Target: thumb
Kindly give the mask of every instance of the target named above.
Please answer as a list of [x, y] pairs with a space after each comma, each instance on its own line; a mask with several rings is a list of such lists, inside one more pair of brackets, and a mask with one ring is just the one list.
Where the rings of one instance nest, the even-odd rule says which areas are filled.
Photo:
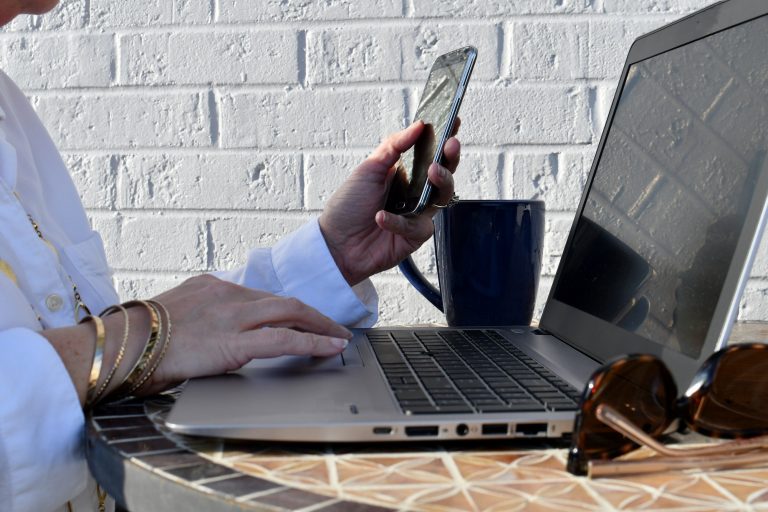
[[401, 154], [411, 148], [416, 142], [423, 131], [425, 125], [422, 121], [418, 120], [405, 129], [391, 135], [378, 146], [369, 157], [368, 160], [379, 164], [386, 168], [392, 167], [398, 160]]

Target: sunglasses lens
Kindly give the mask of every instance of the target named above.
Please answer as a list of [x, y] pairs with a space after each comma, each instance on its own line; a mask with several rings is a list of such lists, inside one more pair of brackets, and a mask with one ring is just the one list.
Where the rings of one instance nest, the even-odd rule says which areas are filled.
[[706, 434], [728, 437], [749, 437], [768, 433], [768, 345], [743, 345], [730, 348], [709, 360], [702, 369], [694, 382], [707, 381], [711, 382], [710, 387], [703, 386], [689, 397], [689, 422], [692, 428]]
[[595, 459], [609, 459], [637, 448], [636, 444], [598, 419], [596, 415], [596, 408], [602, 404], [609, 405], [635, 425], [652, 436], [662, 435], [673, 419], [677, 391], [673, 378], [665, 366], [653, 356], [631, 356], [600, 369], [593, 375], [584, 394], [576, 420], [568, 462], [568, 470], [575, 474], [587, 474], [587, 461]]

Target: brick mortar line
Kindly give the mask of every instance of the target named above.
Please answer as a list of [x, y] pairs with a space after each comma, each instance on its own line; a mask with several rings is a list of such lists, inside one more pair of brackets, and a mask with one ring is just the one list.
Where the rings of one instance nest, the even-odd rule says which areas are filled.
[[[164, 278], [189, 277], [210, 271], [204, 270], [180, 270], [176, 271], [143, 269], [141, 270], [115, 267], [111, 267], [115, 278], [119, 279], [132, 278]], [[373, 276], [376, 281], [387, 284], [394, 282], [399, 282], [402, 278], [394, 268]], [[768, 276], [758, 276], [749, 276], [748, 283], [768, 287]], [[540, 277], [542, 281], [547, 281], [553, 278], [555, 274], [542, 274]], [[437, 273], [426, 273], [425, 276], [437, 278]]]
[[[76, 148], [61, 149], [60, 153], [66, 157], [90, 156], [94, 157], [119, 156], [162, 156], [166, 155], [181, 156], [287, 156], [296, 155], [297, 151], [306, 156], [340, 156], [348, 154], [352, 157], [364, 158], [375, 148], [376, 141], [370, 145], [327, 148], [297, 147], [274, 148], [246, 147], [220, 148], [211, 146], [189, 147], [118, 147], [93, 149], [89, 148], [80, 149]], [[552, 144], [540, 143], [504, 143], [482, 145], [462, 144], [462, 153], [483, 156], [489, 156], [505, 153], [524, 155], [530, 155], [546, 153], [563, 153], [578, 154], [596, 151], [597, 143]], [[386, 138], [384, 132], [381, 138]]]
[[[211, 272], [211, 270], [181, 270], [175, 271], [143, 269], [142, 270], [134, 269], [111, 267], [114, 277], [118, 279], [139, 279], [189, 277], [195, 276], [207, 272]], [[394, 268], [373, 276], [375, 281], [385, 284], [399, 283], [403, 278]], [[748, 279], [748, 283], [768, 286], [768, 276], [753, 276]], [[544, 273], [540, 277], [541, 281], [547, 284], [551, 285], [551, 281], [554, 277], [554, 274]], [[437, 279], [437, 273], [424, 273], [425, 276]], [[212, 271], [224, 270], [222, 269], [216, 269]]]
[[[215, 87], [222, 95], [229, 92], [244, 93], [282, 93], [298, 91], [311, 92], [352, 92], [363, 91], [367, 92], [379, 90], [386, 93], [399, 92], [406, 88], [419, 88], [423, 86], [423, 80], [385, 80], [375, 82], [313, 83], [307, 87], [295, 82], [280, 82], [260, 84], [239, 84], [212, 82], [196, 84], [174, 84], [160, 83], [155, 85], [141, 84], [141, 85], [117, 83], [105, 86], [84, 86], [40, 89], [36, 88], [21, 88], [25, 93], [40, 98], [77, 96], [79, 98], [101, 95], [108, 96], [117, 96], [129, 93], [148, 93], [152, 95], [169, 95], [182, 93], [193, 94], [205, 94]], [[521, 79], [499, 78], [484, 80], [473, 80], [472, 86], [488, 90], [511, 89], [523, 87], [546, 89], [577, 87], [615, 87], [620, 77], [592, 77], [561, 79]], [[292, 87], [288, 92], [285, 87]]]
[[[319, 215], [322, 210], [295, 210], [239, 208], [228, 209], [224, 208], [209, 209], [193, 208], [185, 209], [181, 208], [173, 209], [151, 208], [125, 208], [121, 207], [113, 210], [101, 208], [86, 208], [86, 212], [91, 219], [106, 220], [119, 216], [124, 219], [127, 215], [133, 218], [150, 218], [155, 219], [161, 216], [165, 219], [181, 219], [204, 220], [214, 222], [218, 220], [229, 220], [233, 218], [248, 220], [274, 220], [276, 216], [285, 220], [298, 220], [307, 221]], [[547, 210], [546, 215], [549, 220], [572, 220], [575, 214], [573, 210]], [[228, 219], [202, 218], [205, 216], [226, 216]]]
[[[195, 276], [203, 273], [221, 270], [225, 269], [203, 270], [181, 270], [177, 271], [142, 269], [134, 269], [111, 267], [114, 278], [119, 280], [132, 279], [151, 279], [164, 278], [169, 279], [179, 277], [183, 278]], [[376, 281], [387, 284], [399, 282], [407, 283], [394, 267], [374, 276]], [[437, 279], [437, 273], [424, 273], [425, 276]], [[553, 276], [543, 274], [542, 278]]]
[[[171, 209], [165, 208], [150, 208], [118, 207], [114, 210], [103, 208], [86, 208], [86, 212], [90, 217], [101, 220], [109, 219], [118, 215], [122, 218], [129, 216], [135, 218], [150, 218], [155, 219], [161, 216], [164, 219], [195, 219], [202, 220], [201, 216], [212, 216], [223, 215], [231, 218], [233, 213], [238, 218], [255, 220], [259, 218], [274, 219], [277, 214], [281, 219], [308, 220], [320, 213], [321, 210], [301, 210], [293, 209], [289, 210], [279, 209], [235, 208], [230, 209], [224, 208], [207, 209], [203, 208], [175, 208]], [[205, 219], [214, 221], [223, 219]]]
[[186, 32], [206, 33], [212, 31], [221, 30], [236, 32], [255, 30], [267, 31], [272, 29], [293, 30], [312, 28], [339, 30], [339, 22], [345, 23], [342, 31], [348, 28], [370, 29], [372, 25], [379, 27], [411, 27], [429, 23], [439, 23], [444, 26], [458, 26], [472, 24], [493, 24], [505, 21], [520, 22], [547, 22], [566, 23], [574, 21], [663, 21], [669, 17], [681, 18], [697, 10], [697, 9], [651, 13], [623, 12], [619, 11], [607, 13], [594, 12], [588, 13], [542, 13], [499, 15], [469, 17], [457, 20], [455, 16], [406, 18], [396, 15], [380, 18], [370, 18], [275, 21], [269, 20], [238, 23], [223, 22], [207, 23], [172, 23], [154, 26], [141, 26], [127, 27], [118, 25], [110, 26], [91, 25], [78, 28], [58, 29], [31, 29], [0, 30], [0, 39], [16, 35], [43, 34], [53, 34], [66, 35], [79, 34], [100, 35], [114, 33], [121, 35], [141, 35], [172, 32], [177, 33], [181, 29]]

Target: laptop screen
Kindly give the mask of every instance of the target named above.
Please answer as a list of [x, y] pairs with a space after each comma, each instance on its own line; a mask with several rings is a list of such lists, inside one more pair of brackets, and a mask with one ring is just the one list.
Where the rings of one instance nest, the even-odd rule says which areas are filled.
[[758, 179], [767, 164], [768, 138], [768, 16], [764, 16], [635, 63], [629, 67], [579, 219], [559, 271], [552, 298], [655, 343], [695, 359], [699, 358], [747, 216]]

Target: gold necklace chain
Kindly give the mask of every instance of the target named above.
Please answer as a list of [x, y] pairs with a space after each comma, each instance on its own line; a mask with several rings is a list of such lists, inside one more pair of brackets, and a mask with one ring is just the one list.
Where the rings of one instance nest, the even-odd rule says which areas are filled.
[[[73, 290], [76, 307], [75, 308], [75, 321], [80, 321], [80, 312], [82, 311], [87, 315], [91, 315], [91, 312], [82, 299], [78, 289], [72, 278], [68, 274], [68, 277], [72, 286]], [[51, 248], [54, 253], [58, 255], [58, 251], [56, 249], [43, 235], [38, 224], [31, 215], [27, 212], [27, 216], [35, 231], [38, 237]]]
[[[84, 311], [87, 315], [91, 315], [91, 312], [82, 299], [78, 289], [72, 278], [68, 274], [68, 277], [73, 288], [74, 297], [76, 305], [75, 310], [75, 320], [79, 322], [79, 311]], [[54, 253], [58, 256], [58, 252], [56, 249], [43, 235], [38, 224], [31, 215], [27, 212], [27, 216], [36, 234], [45, 244], [49, 246]], [[98, 512], [105, 512], [106, 509], [105, 504], [107, 494], [97, 483]], [[70, 500], [66, 504], [68, 512], [74, 512], [74, 511]]]
[[[101, 488], [102, 487], [97, 483], [96, 490], [98, 502], [98, 512], [106, 512], [106, 504], [107, 492]], [[74, 508], [69, 500], [66, 505], [67, 507], [67, 512], [74, 512]]]

